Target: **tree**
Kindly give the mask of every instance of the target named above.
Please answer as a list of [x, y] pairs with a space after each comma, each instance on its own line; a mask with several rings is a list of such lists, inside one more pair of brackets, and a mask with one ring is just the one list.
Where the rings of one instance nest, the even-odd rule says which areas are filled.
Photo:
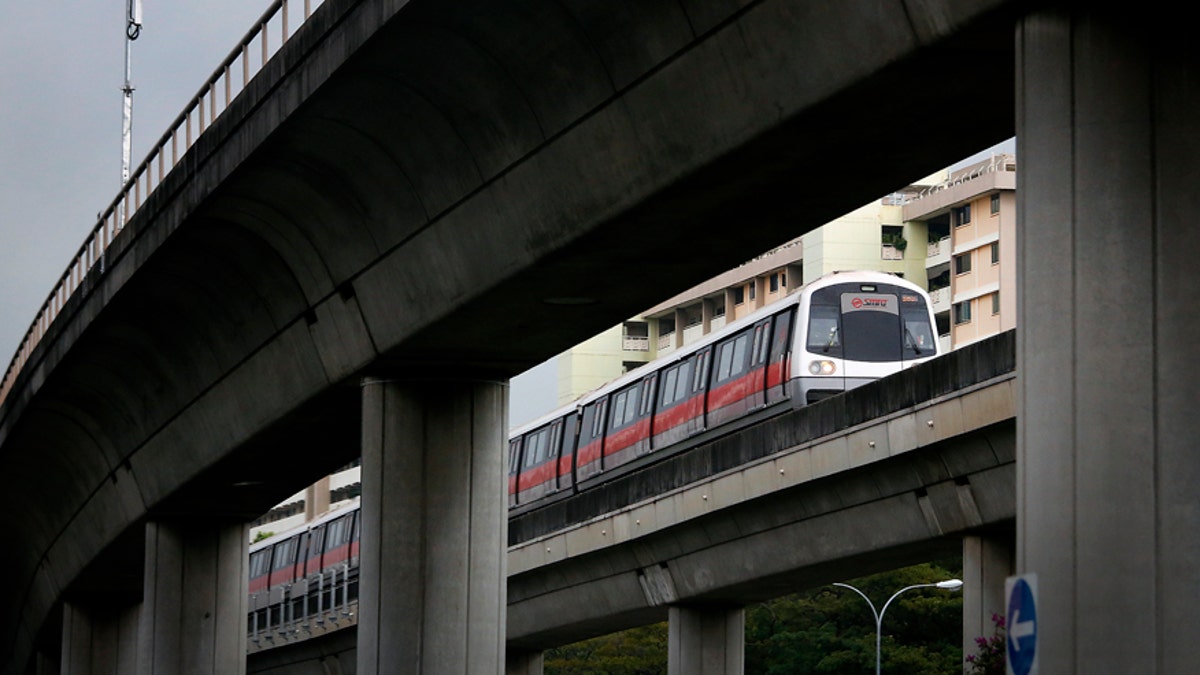
[[[757, 675], [791, 675], [805, 673], [860, 675], [875, 671], [875, 620], [862, 598], [848, 590], [825, 586], [746, 607], [745, 673]], [[961, 645], [961, 594], [935, 589], [915, 589], [900, 596], [889, 606], [883, 622], [882, 652], [884, 669], [890, 675], [962, 674], [964, 666]], [[657, 675], [667, 673], [668, 626], [662, 623], [589, 640], [547, 651], [544, 667], [547, 675]], [[865, 592], [879, 608], [894, 592], [908, 585], [936, 582], [961, 575], [961, 560], [940, 564], [924, 564], [848, 581]]]

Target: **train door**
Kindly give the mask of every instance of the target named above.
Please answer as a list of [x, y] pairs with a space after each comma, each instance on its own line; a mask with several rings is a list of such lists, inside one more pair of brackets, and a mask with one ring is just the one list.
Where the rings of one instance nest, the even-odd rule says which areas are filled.
[[738, 332], [716, 344], [713, 351], [713, 360], [708, 397], [708, 423], [710, 427], [718, 426], [745, 413], [752, 399], [753, 383], [754, 378], [749, 374], [753, 331], [749, 329]]
[[747, 385], [747, 394], [744, 402], [746, 411], [764, 406], [766, 402], [766, 391], [768, 356], [771, 334], [771, 319], [767, 318], [753, 325], [748, 371], [745, 377]]
[[518, 504], [518, 481], [521, 464], [521, 458], [520, 454], [521, 444], [521, 438], [519, 437], [509, 441], [508, 485], [508, 505], [510, 509]]
[[766, 403], [769, 404], [787, 399], [790, 394], [789, 387], [791, 347], [791, 334], [795, 311], [791, 310], [774, 316], [774, 322], [772, 327], [766, 375]]
[[294, 580], [293, 594], [298, 594], [306, 592], [307, 588], [306, 579], [306, 564], [308, 556], [308, 552], [310, 535], [309, 531], [307, 529], [297, 536], [297, 551], [292, 576]]
[[326, 524], [318, 524], [310, 529], [309, 534], [309, 542], [305, 572], [306, 576], [315, 574], [320, 572], [322, 568], [322, 557], [324, 550], [324, 537], [326, 529]]
[[698, 364], [701, 359], [700, 354], [693, 354], [686, 359], [671, 365], [659, 372], [657, 402], [652, 423], [653, 438], [652, 447], [657, 449], [682, 440], [704, 429], [704, 396], [703, 379], [696, 376]]
[[597, 474], [602, 470], [602, 457], [604, 432], [607, 421], [608, 397], [604, 397], [584, 406], [581, 417], [578, 439], [576, 461], [576, 480], [581, 481]]
[[609, 420], [603, 443], [603, 469], [607, 470], [625, 463], [650, 451], [650, 427], [655, 375], [651, 374], [639, 381], [629, 385], [611, 394]]
[[573, 487], [576, 479], [574, 470], [579, 418], [577, 414], [573, 413], [564, 417], [561, 421], [562, 425], [559, 433], [560, 439], [558, 445], [559, 449], [558, 464], [558, 486], [560, 490], [566, 490]]
[[[271, 570], [271, 561], [272, 547], [267, 547], [251, 554], [249, 562], [250, 571], [249, 578], [249, 593], [254, 596], [266, 590], [269, 582], [269, 574]], [[256, 603], [251, 609], [256, 609], [261, 606]]]
[[357, 567], [359, 563], [360, 544], [361, 536], [361, 526], [362, 514], [361, 508], [354, 511], [353, 518], [353, 532], [350, 544], [350, 561], [351, 567]]
[[326, 529], [324, 552], [322, 563], [323, 570], [331, 567], [340, 565], [349, 561], [349, 544], [353, 528], [352, 514], [348, 516], [344, 516], [328, 522]]
[[270, 602], [273, 604], [281, 601], [284, 586], [292, 581], [297, 552], [297, 537], [291, 537], [274, 545], [272, 557], [272, 569], [269, 582], [270, 592]]
[[558, 453], [554, 445], [555, 438], [561, 438], [561, 421], [556, 421], [524, 435], [522, 442], [523, 449], [522, 464], [518, 478], [518, 503], [524, 504], [538, 499], [557, 489]]

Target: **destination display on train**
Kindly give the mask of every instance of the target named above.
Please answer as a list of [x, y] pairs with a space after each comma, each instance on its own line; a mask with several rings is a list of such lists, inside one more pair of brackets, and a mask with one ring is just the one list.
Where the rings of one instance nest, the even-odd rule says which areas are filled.
[[893, 314], [900, 314], [896, 295], [883, 294], [843, 293], [841, 297], [841, 313], [847, 313], [861, 311], [875, 311]]

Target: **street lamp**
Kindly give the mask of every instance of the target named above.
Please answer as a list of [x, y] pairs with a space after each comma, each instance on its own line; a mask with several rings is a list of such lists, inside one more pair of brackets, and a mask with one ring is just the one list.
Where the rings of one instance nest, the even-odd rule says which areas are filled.
[[867, 595], [857, 588], [846, 583], [836, 582], [831, 585], [847, 588], [859, 594], [868, 604], [875, 617], [876, 623], [876, 675], [881, 675], [881, 630], [883, 616], [891, 602], [904, 592], [918, 588], [932, 587], [952, 591], [960, 589], [963, 585], [963, 581], [956, 579], [951, 579], [934, 583], [930, 583], [911, 585], [901, 589], [891, 596], [880, 611], [876, 611], [875, 606]]

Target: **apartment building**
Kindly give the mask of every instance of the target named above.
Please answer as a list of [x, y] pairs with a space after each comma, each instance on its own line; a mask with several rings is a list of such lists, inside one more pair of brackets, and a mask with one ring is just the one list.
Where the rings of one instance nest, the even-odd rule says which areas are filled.
[[946, 174], [943, 180], [907, 199], [902, 211], [906, 223], [924, 223], [930, 238], [926, 262], [926, 274], [944, 348], [957, 348], [1014, 327], [1016, 323], [1016, 157], [1009, 154], [1002, 154]]
[[667, 354], [719, 328], [781, 298], [806, 283], [834, 271], [870, 269], [892, 272], [910, 279], [925, 280], [928, 233], [924, 222], [904, 222], [903, 206], [944, 178], [939, 174], [862, 207], [670, 299], [558, 356], [557, 360], [558, 402], [564, 404], [644, 363]]

